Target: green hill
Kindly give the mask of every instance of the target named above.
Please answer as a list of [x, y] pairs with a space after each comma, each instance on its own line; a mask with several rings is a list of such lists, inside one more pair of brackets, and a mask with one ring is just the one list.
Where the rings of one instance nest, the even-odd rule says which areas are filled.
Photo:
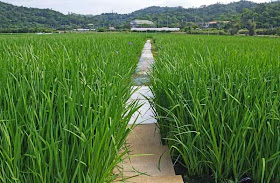
[[61, 13], [49, 9], [45, 9], [29, 8], [16, 6], [1, 2], [0, 3], [0, 24], [1, 28], [7, 28], [28, 27], [54, 27], [65, 24], [69, 24], [69, 20], [67, 16]]
[[180, 27], [185, 26], [184, 23], [189, 22], [203, 22], [215, 20], [235, 20], [245, 8], [251, 9], [257, 6], [257, 4], [249, 1], [242, 1], [228, 4], [216, 4], [208, 6], [197, 8], [190, 8], [186, 9], [181, 7], [160, 7], [156, 6], [150, 7], [133, 12], [130, 14], [123, 15], [114, 13], [109, 13], [91, 17], [92, 22], [99, 26], [100, 26], [105, 22], [112, 25], [128, 27], [128, 22], [135, 19], [147, 19], [153, 21], [160, 27], [165, 26], [176, 27]]
[[241, 23], [250, 20], [252, 20], [256, 22], [258, 28], [280, 27], [280, 2], [265, 3], [259, 4], [242, 0], [242, 1], [226, 4], [215, 4], [208, 6], [203, 6], [199, 8], [166, 7], [160, 7], [154, 6], [143, 9], [127, 14], [108, 13], [94, 16], [92, 15], [85, 15], [71, 14], [65, 15], [59, 12], [48, 9], [42, 9], [21, 7], [1, 2], [0, 3], [0, 29], [29, 29], [31, 28], [36, 29], [40, 28], [61, 29], [71, 29], [79, 27], [86, 28], [88, 24], [93, 24], [95, 28], [102, 27], [106, 27], [112, 25], [118, 28], [129, 28], [129, 21], [136, 19], [147, 19], [155, 22], [157, 26], [181, 27], [181, 28], [185, 27], [187, 22], [202, 22], [227, 20]]

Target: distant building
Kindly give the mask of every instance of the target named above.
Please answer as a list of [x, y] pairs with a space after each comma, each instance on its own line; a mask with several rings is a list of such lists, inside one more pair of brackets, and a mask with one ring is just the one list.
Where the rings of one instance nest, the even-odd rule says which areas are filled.
[[112, 30], [116, 30], [114, 26], [110, 26], [109, 29], [109, 30], [114, 31]]
[[212, 22], [205, 23], [204, 28], [217, 28], [222, 24], [227, 24], [231, 22], [229, 21], [210, 21]]
[[148, 31], [163, 32], [176, 32], [180, 31], [180, 28], [172, 28], [165, 27], [161, 28], [131, 28], [131, 31], [145, 32]]
[[154, 27], [154, 23], [152, 21], [146, 20], [133, 20], [135, 21], [131, 21], [130, 24], [132, 28], [136, 28], [149, 27]]
[[40, 33], [36, 33], [34, 34], [41, 35], [51, 35], [53, 33], [46, 33], [38, 32]]
[[94, 31], [96, 30], [94, 29], [89, 29], [80, 28], [76, 29], [73, 29], [73, 31], [81, 32]]

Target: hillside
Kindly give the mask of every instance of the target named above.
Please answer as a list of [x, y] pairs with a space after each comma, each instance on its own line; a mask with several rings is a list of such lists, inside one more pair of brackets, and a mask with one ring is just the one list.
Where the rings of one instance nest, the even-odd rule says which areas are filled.
[[1, 28], [7, 28], [28, 27], [55, 27], [64, 24], [69, 24], [69, 20], [67, 16], [59, 12], [48, 9], [27, 8], [25, 7], [14, 6], [6, 3], [0, 2], [0, 22]]
[[129, 28], [129, 21], [136, 19], [147, 19], [155, 22], [157, 26], [181, 27], [181, 28], [185, 27], [187, 22], [204, 22], [216, 20], [226, 20], [242, 22], [252, 19], [257, 23], [257, 27], [261, 28], [276, 27], [280, 27], [280, 2], [267, 3], [259, 4], [242, 0], [242, 1], [226, 4], [215, 4], [198, 8], [166, 7], [160, 7], [154, 6], [143, 9], [127, 14], [108, 13], [94, 16], [90, 15], [85, 15], [71, 14], [65, 15], [59, 12], [48, 9], [43, 9], [20, 7], [5, 3], [0, 2], [0, 29], [46, 28], [57, 29], [72, 29], [78, 27], [87, 27], [88, 24], [93, 24], [95, 28], [102, 27], [106, 27], [112, 25], [118, 28]]
[[189, 22], [199, 22], [217, 20], [232, 20], [236, 19], [239, 14], [246, 8], [252, 9], [257, 6], [257, 4], [249, 1], [242, 1], [228, 4], [216, 4], [199, 8], [190, 8], [186, 9], [181, 7], [160, 7], [156, 6], [150, 7], [133, 12], [130, 14], [124, 15], [113, 13], [109, 13], [96, 16], [91, 18], [96, 25], [101, 26], [104, 21], [108, 24], [127, 27], [127, 23], [132, 20], [137, 19], [146, 19], [154, 21], [159, 27], [166, 26], [176, 27], [180, 27], [184, 26], [184, 23]]

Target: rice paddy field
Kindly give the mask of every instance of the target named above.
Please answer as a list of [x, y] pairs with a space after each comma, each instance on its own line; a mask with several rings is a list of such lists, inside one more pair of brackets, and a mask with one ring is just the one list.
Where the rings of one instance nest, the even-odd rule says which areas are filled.
[[4, 35], [0, 36], [0, 182], [6, 183], [11, 182], [46, 182], [111, 182], [122, 172], [117, 170], [117, 164], [124, 159], [128, 149], [123, 149], [126, 137], [130, 130], [127, 125], [133, 112], [138, 108], [137, 104], [132, 102], [128, 107], [125, 102], [129, 99], [132, 84], [131, 79], [136, 67], [138, 59], [146, 39], [141, 35], [115, 34], [91, 34], [73, 35]]
[[119, 165], [126, 157], [129, 151], [126, 144], [126, 138], [131, 130], [127, 126], [133, 114], [139, 107], [137, 101], [126, 104], [131, 95], [132, 80], [140, 54], [148, 35], [152, 39], [156, 61], [150, 74], [150, 87], [154, 95], [150, 102], [157, 117], [163, 143], [168, 145], [175, 163], [181, 167], [186, 182], [245, 182], [276, 183], [280, 182], [280, 39], [275, 38], [160, 34], [100, 34], [30, 35], [0, 35], [0, 182], [6, 183], [21, 182], [25, 183], [34, 182], [92, 182], [97, 183], [112, 182], [123, 173]]
[[172, 150], [172, 155], [175, 161], [185, 168], [185, 180], [190, 180], [194, 177], [207, 177], [207, 181], [220, 182], [280, 182], [280, 39], [249, 37], [215, 36], [171, 35], [159, 35], [154, 37], [156, 48], [156, 59], [153, 72], [151, 76], [151, 87], [155, 97], [152, 102], [154, 109], [157, 113], [158, 120], [163, 140]]

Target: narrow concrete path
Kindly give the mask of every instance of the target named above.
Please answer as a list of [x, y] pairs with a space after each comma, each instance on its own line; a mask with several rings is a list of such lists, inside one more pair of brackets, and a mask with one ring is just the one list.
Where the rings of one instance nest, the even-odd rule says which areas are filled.
[[133, 94], [129, 100], [129, 102], [137, 100], [141, 106], [141, 108], [137, 111], [135, 112], [131, 119], [129, 124], [133, 124], [135, 121], [136, 119], [136, 124], [150, 124], [157, 123], [157, 121], [148, 100], [149, 98], [153, 98], [153, 95], [149, 87], [147, 86], [134, 86], [132, 89]]
[[152, 65], [154, 62], [154, 58], [153, 58], [151, 41], [149, 40], [147, 40], [142, 51], [141, 58], [140, 58], [137, 66], [136, 71], [133, 77], [135, 78], [133, 79], [134, 85], [139, 86], [148, 85], [149, 83], [149, 79], [148, 74], [152, 67]]
[[154, 97], [148, 86], [142, 86], [150, 82], [147, 75], [152, 67], [154, 60], [151, 49], [152, 48], [150, 39], [148, 40], [145, 45], [139, 62], [136, 71], [134, 82], [137, 86], [132, 87], [133, 94], [128, 102], [137, 100], [142, 106], [131, 119], [130, 124], [136, 123], [137, 125], [127, 139], [127, 142], [131, 149], [130, 155], [133, 156], [124, 162], [122, 166], [124, 173], [124, 178], [130, 178], [125, 182], [146, 183], [183, 183], [182, 177], [176, 175], [173, 166], [172, 161], [169, 155], [169, 151], [168, 147], [161, 144], [161, 139], [160, 132], [156, 124], [156, 120], [148, 99]]

